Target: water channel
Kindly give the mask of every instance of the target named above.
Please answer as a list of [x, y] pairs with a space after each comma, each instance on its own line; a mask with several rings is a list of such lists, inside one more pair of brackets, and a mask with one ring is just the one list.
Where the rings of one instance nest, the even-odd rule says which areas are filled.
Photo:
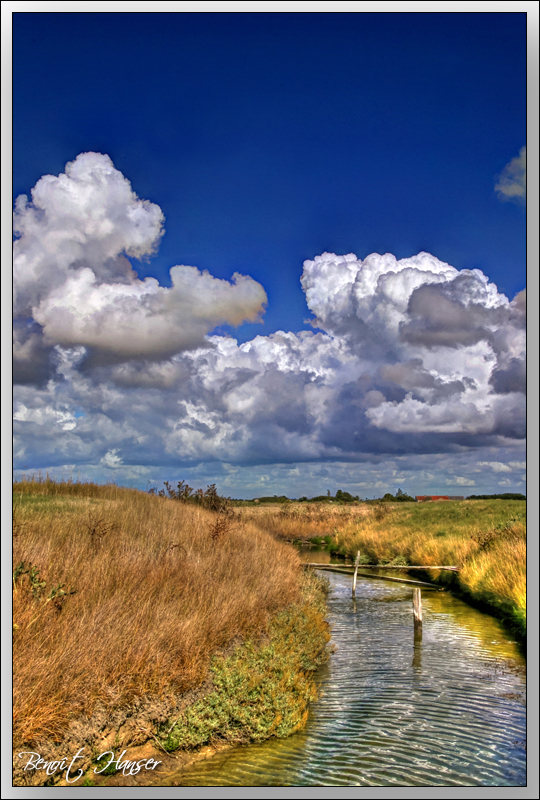
[[[447, 592], [423, 591], [423, 632], [421, 638], [413, 636], [412, 586], [368, 578], [359, 578], [354, 601], [351, 596], [351, 576], [325, 572], [330, 582], [329, 615], [335, 652], [318, 674], [320, 697], [311, 709], [306, 729], [288, 738], [229, 749], [166, 778], [159, 785], [196, 786], [525, 786], [525, 660], [517, 645], [496, 619], [472, 608]], [[313, 553], [306, 560], [317, 560]]]

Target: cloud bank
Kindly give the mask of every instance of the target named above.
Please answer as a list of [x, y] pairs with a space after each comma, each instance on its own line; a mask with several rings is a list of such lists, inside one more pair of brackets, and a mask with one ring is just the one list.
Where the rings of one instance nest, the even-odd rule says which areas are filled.
[[[305, 262], [301, 279], [313, 329], [296, 333], [280, 331], [239, 344], [233, 337], [210, 335], [215, 326], [259, 319], [267, 299], [263, 288], [251, 278], [236, 274], [229, 283], [191, 266], [172, 266], [170, 289], [150, 277], [140, 281], [127, 259], [149, 257], [163, 234], [163, 215], [157, 205], [138, 198], [107, 156], [86, 152], [66, 167], [65, 175], [42, 177], [32, 192], [31, 204], [25, 196], [16, 201], [15, 279], [16, 466], [86, 465], [104, 470], [139, 469], [139, 478], [161, 470], [196, 469], [196, 464], [212, 464], [230, 480], [235, 471], [289, 464], [375, 464], [384, 459], [393, 465], [392, 481], [408, 472], [395, 459], [447, 458], [441, 485], [478, 486], [478, 466], [492, 477], [497, 463], [521, 464], [525, 421], [525, 292], [510, 301], [478, 270], [458, 270], [425, 252], [398, 261], [392, 254], [366, 256], [323, 254]], [[371, 483], [385, 485], [382, 475]]]

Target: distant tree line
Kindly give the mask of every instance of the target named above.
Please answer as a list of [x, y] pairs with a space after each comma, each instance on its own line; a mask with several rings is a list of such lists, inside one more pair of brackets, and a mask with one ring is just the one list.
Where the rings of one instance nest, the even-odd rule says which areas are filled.
[[386, 493], [382, 499], [385, 502], [416, 502], [415, 498], [412, 497], [406, 494], [399, 488], [397, 492], [394, 496], [390, 493]]
[[520, 493], [505, 493], [501, 494], [481, 495], [469, 495], [467, 499], [482, 500], [500, 499], [507, 500], [526, 500], [526, 496]]
[[311, 498], [303, 497], [299, 498], [299, 502], [322, 502], [353, 503], [359, 502], [360, 500], [359, 496], [353, 496], [348, 492], [338, 489], [334, 497], [331, 495], [330, 490], [327, 491], [327, 495], [316, 496]]
[[272, 496], [264, 496], [256, 498], [259, 502], [264, 503], [280, 503], [291, 502], [291, 499], [285, 496], [279, 496], [276, 495]]
[[[222, 511], [233, 503], [253, 502], [255, 501], [234, 501], [219, 495], [215, 484], [208, 485], [205, 491], [201, 489], [195, 490], [184, 481], [178, 481], [176, 487], [167, 481], [164, 482], [165, 489], [158, 490], [154, 488], [149, 489], [149, 493], [181, 501], [200, 505], [211, 510]], [[327, 495], [320, 495], [309, 498], [305, 496], [298, 498], [298, 502], [330, 503], [345, 504], [362, 502], [358, 495], [354, 496], [348, 492], [338, 489], [333, 497], [328, 489]], [[469, 495], [467, 499], [480, 500], [502, 499], [507, 500], [526, 500], [526, 496], [520, 493], [503, 493], [488, 495]], [[370, 503], [391, 502], [416, 502], [415, 498], [398, 489], [395, 495], [387, 493], [379, 500], [365, 501]], [[289, 503], [295, 500], [283, 495], [263, 496], [256, 499], [261, 503]]]

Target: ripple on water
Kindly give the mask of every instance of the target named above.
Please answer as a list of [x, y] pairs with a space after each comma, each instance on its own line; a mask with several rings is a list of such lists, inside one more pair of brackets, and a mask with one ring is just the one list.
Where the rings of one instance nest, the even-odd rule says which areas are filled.
[[423, 592], [423, 634], [420, 641], [413, 639], [411, 587], [367, 579], [358, 582], [356, 602], [351, 599], [351, 578], [327, 572], [332, 588], [329, 603], [329, 620], [336, 651], [318, 674], [320, 698], [312, 707], [307, 728], [291, 737], [227, 750], [167, 778], [161, 785], [282, 786], [525, 786], [525, 752], [524, 661], [514, 642], [509, 642], [498, 622], [445, 593]]

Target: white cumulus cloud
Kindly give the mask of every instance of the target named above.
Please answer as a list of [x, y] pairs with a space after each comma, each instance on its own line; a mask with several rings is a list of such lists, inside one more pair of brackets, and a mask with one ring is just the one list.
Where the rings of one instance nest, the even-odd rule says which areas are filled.
[[447, 486], [474, 486], [476, 485], [474, 480], [469, 478], [463, 477], [459, 477], [449, 478], [444, 481]]
[[118, 449], [113, 449], [108, 451], [100, 460], [100, 464], [108, 468], [116, 468], [122, 465], [123, 463], [122, 457], [118, 455]]
[[262, 286], [248, 277], [236, 273], [231, 282], [217, 279], [191, 266], [175, 266], [170, 270], [172, 288], [163, 287], [153, 278], [139, 279], [125, 256], [141, 258], [154, 252], [162, 233], [163, 215], [158, 206], [136, 196], [127, 180], [113, 165], [109, 157], [96, 153], [84, 153], [66, 166], [66, 172], [59, 176], [45, 176], [33, 187], [31, 204], [25, 196], [17, 198], [14, 227], [18, 238], [14, 246], [14, 266], [15, 316], [20, 319], [33, 318], [33, 333], [27, 331], [28, 325], [19, 325], [16, 355], [18, 368], [29, 372], [31, 361], [43, 357], [43, 348], [56, 345], [67, 347], [82, 346], [92, 351], [94, 363], [140, 359], [164, 360], [179, 351], [203, 345], [205, 335], [219, 324], [238, 325], [247, 320], [255, 321], [262, 312], [267, 297]]
[[163, 232], [163, 214], [157, 205], [138, 198], [127, 179], [116, 169], [108, 156], [92, 152], [79, 155], [74, 161], [67, 164], [65, 173], [58, 176], [47, 175], [41, 178], [33, 189], [31, 203], [25, 194], [17, 197], [13, 229], [18, 238], [14, 246], [15, 312], [29, 313], [54, 289], [62, 286], [70, 273], [86, 267], [93, 271], [98, 281], [129, 283], [132, 277], [130, 264], [123, 255], [139, 258], [150, 255], [155, 249]]
[[505, 472], [512, 472], [512, 468], [509, 464], [505, 464], [501, 462], [487, 462], [481, 461], [483, 462], [477, 462], [478, 467], [490, 468], [494, 472], [498, 473]]

